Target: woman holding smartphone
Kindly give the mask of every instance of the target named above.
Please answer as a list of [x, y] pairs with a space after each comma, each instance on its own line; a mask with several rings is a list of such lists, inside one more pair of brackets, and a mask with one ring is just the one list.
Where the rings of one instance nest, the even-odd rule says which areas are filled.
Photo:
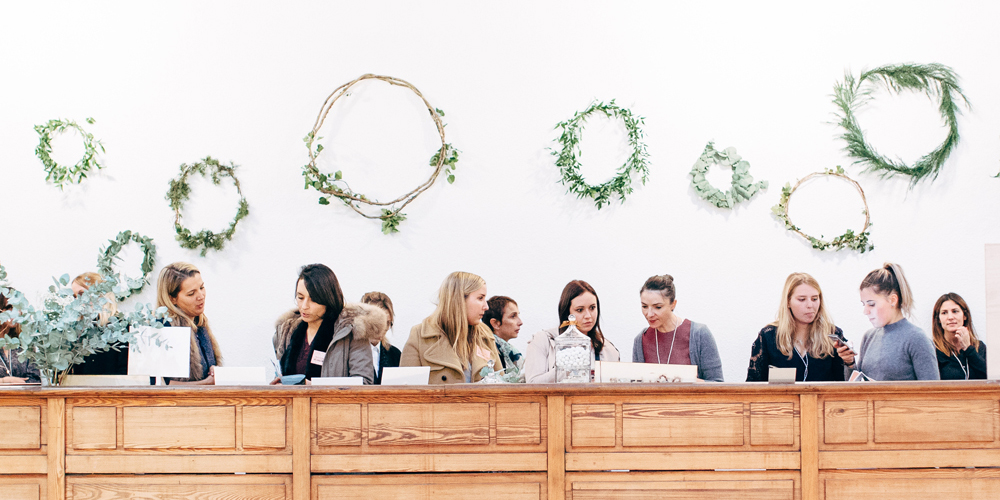
[[[776, 320], [762, 329], [753, 345], [747, 377], [747, 382], [768, 381], [769, 367], [796, 368], [796, 381], [843, 381], [845, 376], [845, 365], [853, 362], [853, 354], [846, 346], [846, 341], [840, 328], [836, 327], [824, 305], [819, 283], [807, 273], [793, 273], [786, 279]], [[844, 346], [842, 355], [836, 348]]]

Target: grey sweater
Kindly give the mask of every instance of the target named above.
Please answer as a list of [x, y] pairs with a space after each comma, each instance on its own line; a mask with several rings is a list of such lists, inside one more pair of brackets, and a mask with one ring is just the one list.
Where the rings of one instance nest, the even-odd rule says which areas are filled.
[[922, 330], [905, 319], [868, 331], [864, 334], [858, 355], [857, 369], [875, 381], [924, 380], [940, 380], [934, 346]]
[[[722, 366], [716, 343], [712, 334], [706, 325], [691, 321], [689, 349], [691, 364], [698, 366], [698, 378], [708, 381], [723, 382], [723, 375]], [[632, 353], [633, 362], [645, 363], [642, 346], [642, 335], [648, 329], [644, 328], [635, 338]]]

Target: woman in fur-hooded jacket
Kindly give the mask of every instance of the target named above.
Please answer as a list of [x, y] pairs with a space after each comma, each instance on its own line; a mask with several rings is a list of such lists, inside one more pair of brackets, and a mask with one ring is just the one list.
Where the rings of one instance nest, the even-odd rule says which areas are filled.
[[377, 307], [358, 303], [344, 304], [343, 296], [335, 275], [329, 268], [320, 263], [302, 267], [296, 289], [297, 308], [281, 316], [277, 321], [273, 344], [283, 375], [305, 374], [307, 379], [315, 377], [361, 377], [365, 384], [372, 384], [374, 379], [372, 345], [385, 335], [388, 324], [388, 318], [385, 312]]

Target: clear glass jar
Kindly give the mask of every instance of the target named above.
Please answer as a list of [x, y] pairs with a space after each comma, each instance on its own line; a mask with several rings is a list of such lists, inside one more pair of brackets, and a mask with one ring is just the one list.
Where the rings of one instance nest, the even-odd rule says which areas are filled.
[[576, 327], [575, 316], [571, 315], [568, 317], [569, 327], [555, 339], [556, 383], [587, 383], [591, 381], [591, 354], [592, 346], [590, 338], [579, 331]]

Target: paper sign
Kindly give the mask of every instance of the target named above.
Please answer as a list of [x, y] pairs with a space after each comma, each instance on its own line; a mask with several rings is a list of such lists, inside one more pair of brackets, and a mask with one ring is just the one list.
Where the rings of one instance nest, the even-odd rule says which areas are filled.
[[419, 367], [384, 367], [381, 381], [381, 385], [428, 385], [430, 368], [429, 366], [423, 366]]
[[239, 386], [258, 385], [268, 385], [270, 381], [267, 377], [265, 367], [224, 367], [216, 366], [214, 370], [215, 381], [215, 385]]
[[[153, 327], [140, 327], [135, 341], [130, 344], [128, 360], [128, 375], [141, 375], [159, 377], [165, 377], [186, 378], [190, 377], [191, 328], [185, 327], [166, 327], [158, 329]], [[158, 338], [160, 345], [155, 344]]]
[[322, 366], [326, 356], [326, 352], [317, 350], [314, 350], [312, 356], [311, 360], [311, 364], [313, 364]]
[[360, 377], [315, 377], [311, 379], [311, 385], [330, 386], [359, 386], [364, 384], [364, 379]]
[[769, 366], [768, 372], [768, 382], [775, 383], [792, 383], [796, 382], [797, 369], [793, 367], [791, 368], [781, 368], [773, 366]]
[[597, 361], [594, 364], [594, 381], [604, 383], [661, 382], [695, 382], [697, 378], [697, 365], [686, 365], [643, 363], [632, 363]]

